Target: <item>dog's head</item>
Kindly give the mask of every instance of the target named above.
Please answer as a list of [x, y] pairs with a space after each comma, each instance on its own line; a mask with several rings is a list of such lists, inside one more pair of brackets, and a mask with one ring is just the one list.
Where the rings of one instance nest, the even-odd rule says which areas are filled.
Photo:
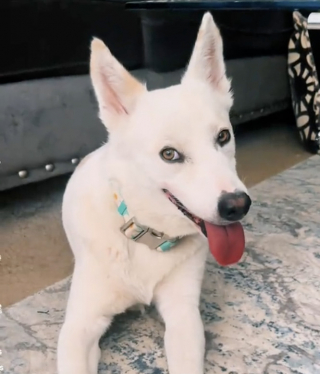
[[100, 117], [109, 132], [109, 142], [116, 160], [123, 160], [121, 167], [129, 175], [133, 183], [141, 183], [154, 191], [161, 193], [166, 190], [177, 198], [190, 212], [206, 221], [220, 225], [239, 220], [247, 213], [250, 203], [246, 188], [240, 180], [236, 171], [234, 134], [229, 119], [229, 111], [233, 102], [230, 84], [225, 72], [222, 39], [210, 13], [205, 13], [188, 67], [179, 85], [148, 92], [145, 86], [137, 81], [112, 55], [102, 41], [94, 38], [91, 48], [91, 77], [99, 105]]

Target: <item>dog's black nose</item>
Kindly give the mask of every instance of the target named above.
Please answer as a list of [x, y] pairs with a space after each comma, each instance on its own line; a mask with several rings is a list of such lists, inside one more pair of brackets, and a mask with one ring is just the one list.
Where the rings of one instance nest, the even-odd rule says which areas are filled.
[[218, 203], [218, 210], [221, 218], [230, 222], [241, 220], [248, 212], [250, 208], [251, 204], [251, 199], [246, 193], [242, 192], [238, 192], [234, 193], [226, 193], [221, 196]]

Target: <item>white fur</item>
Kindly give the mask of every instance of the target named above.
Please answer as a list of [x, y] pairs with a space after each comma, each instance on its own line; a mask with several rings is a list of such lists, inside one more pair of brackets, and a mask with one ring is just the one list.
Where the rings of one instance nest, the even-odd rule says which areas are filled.
[[[66, 189], [63, 204], [63, 224], [75, 258], [75, 266], [65, 321], [60, 334], [58, 346], [58, 374], [96, 374], [100, 355], [98, 340], [111, 323], [114, 316], [139, 303], [146, 304], [155, 303], [166, 325], [165, 344], [170, 374], [203, 374], [204, 348], [204, 333], [198, 306], [207, 250], [207, 240], [199, 234], [194, 224], [181, 213], [163, 194], [162, 189], [166, 188], [177, 197], [193, 213], [206, 220], [218, 223], [217, 202], [222, 191], [246, 190], [237, 175], [235, 167], [235, 146], [233, 136], [231, 142], [223, 147], [218, 146], [215, 139], [222, 129], [232, 130], [229, 120], [229, 112], [232, 102], [229, 82], [225, 75], [221, 36], [209, 12], [204, 16], [189, 66], [180, 85], [150, 92], [130, 75], [111, 54], [102, 41], [94, 39], [92, 43], [91, 62], [91, 77], [98, 101], [101, 119], [109, 131], [108, 143], [86, 157], [74, 173]], [[180, 244], [166, 253], [161, 253], [125, 238], [118, 229], [124, 223], [122, 217], [118, 215], [113, 197], [112, 183], [118, 184], [130, 211], [141, 223], [173, 237], [184, 236]], [[165, 146], [172, 146], [187, 155], [184, 163], [168, 164], [159, 157], [159, 152]]]

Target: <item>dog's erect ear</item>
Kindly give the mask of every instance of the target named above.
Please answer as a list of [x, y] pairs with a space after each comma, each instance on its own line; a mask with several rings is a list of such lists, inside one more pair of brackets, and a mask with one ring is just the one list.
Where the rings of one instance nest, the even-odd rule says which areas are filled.
[[120, 64], [107, 47], [101, 40], [94, 38], [91, 44], [90, 75], [99, 106], [100, 117], [108, 129], [121, 118], [130, 114], [133, 110], [139, 97], [146, 89], [144, 85], [139, 82]]
[[209, 83], [211, 87], [224, 93], [228, 94], [230, 90], [230, 82], [226, 76], [223, 52], [223, 44], [220, 32], [213, 19], [211, 14], [208, 11], [203, 17], [194, 48], [187, 70], [182, 80], [182, 83], [186, 82], [191, 79], [194, 80], [200, 80]]

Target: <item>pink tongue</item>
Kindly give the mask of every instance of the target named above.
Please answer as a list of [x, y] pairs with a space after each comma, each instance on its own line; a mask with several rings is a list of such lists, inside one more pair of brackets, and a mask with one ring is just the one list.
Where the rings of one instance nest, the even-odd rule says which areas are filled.
[[244, 233], [242, 225], [238, 222], [227, 226], [219, 226], [215, 225], [205, 222], [210, 251], [220, 265], [225, 266], [233, 264], [239, 262], [244, 252], [245, 244], [245, 240]]

